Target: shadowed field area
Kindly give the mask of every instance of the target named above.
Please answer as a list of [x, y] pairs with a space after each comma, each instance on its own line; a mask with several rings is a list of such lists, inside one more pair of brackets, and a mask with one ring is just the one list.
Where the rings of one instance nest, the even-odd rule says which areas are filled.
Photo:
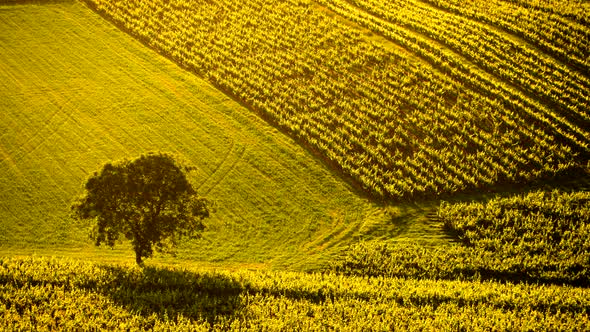
[[197, 268], [149, 267], [142, 270], [125, 264], [100, 264], [63, 259], [0, 258], [0, 320], [10, 329], [100, 329], [221, 331], [337, 330], [404, 330], [523, 330], [539, 331], [550, 330], [583, 330], [589, 322], [590, 299], [587, 288], [549, 285], [542, 286], [521, 284], [517, 285], [493, 282], [477, 282], [356, 277], [331, 274], [309, 274], [298, 272], [241, 270], [232, 272]]

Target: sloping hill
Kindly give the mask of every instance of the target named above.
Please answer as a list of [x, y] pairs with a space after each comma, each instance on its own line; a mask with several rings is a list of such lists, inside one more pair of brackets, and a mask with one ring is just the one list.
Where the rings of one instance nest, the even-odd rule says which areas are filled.
[[460, 1], [392, 0], [287, 0], [164, 1], [160, 0], [132, 1], [84, 0], [91, 7], [146, 44], [213, 83], [318, 153], [336, 168], [377, 197], [420, 199], [461, 192], [482, 191], [501, 184], [527, 183], [574, 171], [587, 163], [590, 155], [590, 81], [587, 49], [590, 30], [576, 14], [586, 8], [580, 1], [569, 1], [566, 8], [579, 7], [565, 16], [548, 14], [545, 7], [501, 1], [472, 1], [463, 8]]
[[[114, 251], [88, 249], [87, 225], [72, 224], [68, 217], [68, 206], [72, 198], [81, 192], [84, 179], [105, 162], [154, 150], [177, 152], [198, 167], [194, 177], [200, 193], [216, 202], [217, 210], [207, 222], [208, 227], [203, 240], [179, 248], [178, 257], [213, 262], [255, 264], [296, 268], [317, 266], [334, 252], [359, 235], [364, 222], [377, 226], [387, 219], [379, 207], [354, 193], [352, 189], [307, 151], [212, 86], [151, 51], [107, 22], [77, 1], [36, 5], [0, 6], [0, 230], [0, 250], [9, 253], [30, 253], [130, 257], [131, 252], [124, 246]], [[362, 229], [370, 233], [371, 225]]]
[[[222, 1], [213, 3], [198, 1], [86, 1], [89, 6], [144, 44], [140, 44], [75, 1], [52, 2], [4, 1], [1, 8], [0, 65], [0, 186], [0, 224], [6, 231], [0, 234], [0, 252], [48, 251], [72, 254], [73, 250], [87, 250], [86, 225], [73, 225], [67, 216], [67, 206], [86, 176], [106, 161], [154, 150], [174, 151], [199, 167], [194, 179], [201, 193], [215, 200], [218, 208], [202, 241], [188, 244], [179, 250], [179, 257], [227, 264], [231, 262], [298, 268], [318, 266], [348, 243], [362, 237], [436, 243], [449, 241], [432, 215], [440, 196], [465, 192], [468, 199], [538, 181], [579, 181], [577, 169], [588, 164], [590, 83], [585, 60], [588, 31], [583, 14], [587, 8], [575, 1], [558, 6], [517, 1], [470, 2], [465, 8], [453, 0], [358, 0]], [[416, 200], [387, 207], [392, 198]], [[148, 45], [175, 62], [164, 60], [143, 46]], [[364, 197], [365, 192], [380, 199], [382, 206]], [[523, 19], [522, 25], [514, 25], [520, 18], [512, 14], [517, 8]], [[127, 251], [112, 251], [112, 257], [125, 257]]]

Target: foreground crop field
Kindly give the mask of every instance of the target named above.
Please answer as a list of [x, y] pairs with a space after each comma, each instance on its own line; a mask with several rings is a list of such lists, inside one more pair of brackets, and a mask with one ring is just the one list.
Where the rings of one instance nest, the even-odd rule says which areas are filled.
[[526, 1], [472, 1], [398, 0], [288, 0], [163, 1], [85, 0], [89, 5], [143, 42], [208, 80], [289, 133], [301, 143], [320, 153], [325, 159], [378, 197], [393, 198], [427, 197], [464, 191], [483, 190], [497, 185], [532, 181], [570, 172], [587, 163], [590, 152], [590, 82], [588, 56], [590, 29], [586, 23], [587, 3], [572, 0], [558, 5], [530, 3]]
[[375, 205], [354, 194], [349, 187], [294, 142], [203, 81], [177, 67], [123, 33], [78, 2], [63, 2], [54, 4], [0, 6], [0, 158], [0, 250], [11, 252], [65, 253], [82, 250], [79, 255], [132, 257], [129, 247], [120, 246], [121, 250], [94, 251], [87, 236], [88, 225], [71, 224], [68, 206], [76, 195], [81, 194], [84, 179], [105, 162], [154, 150], [178, 153], [197, 167], [194, 177], [199, 193], [215, 201], [216, 208], [203, 240], [179, 248], [178, 257], [202, 261], [298, 267], [322, 264], [332, 251], [370, 229], [369, 225], [382, 223], [385, 217]]
[[329, 274], [311, 274], [280, 272], [255, 272], [249, 271], [223, 272], [210, 270], [149, 267], [142, 269], [121, 265], [86, 263], [67, 260], [28, 258], [0, 259], [0, 321], [10, 330], [102, 329], [107, 330], [202, 330], [301, 331], [324, 330], [361, 331], [416, 331], [429, 330], [452, 331], [464, 330], [471, 331], [507, 330], [528, 331], [582, 331], [590, 325], [590, 291], [586, 288], [503, 284], [491, 282], [478, 282], [415, 280], [383, 278], [348, 277]]

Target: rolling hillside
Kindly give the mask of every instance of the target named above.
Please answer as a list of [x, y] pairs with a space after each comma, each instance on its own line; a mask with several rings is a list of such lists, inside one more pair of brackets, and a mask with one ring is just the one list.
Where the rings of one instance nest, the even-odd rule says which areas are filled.
[[[590, 4], [586, 1], [484, 0], [90, 0], [40, 1], [0, 0], [0, 330], [192, 330], [201, 331], [370, 330], [469, 330], [585, 330], [590, 324], [589, 264], [590, 204]], [[191, 178], [200, 193], [216, 204], [202, 239], [182, 244], [175, 256], [156, 256], [138, 268], [129, 244], [120, 242], [115, 249], [94, 248], [88, 238], [89, 225], [72, 221], [68, 207], [88, 176], [106, 162], [157, 150], [178, 154], [198, 168]]]
[[208, 80], [314, 151], [374, 196], [385, 199], [422, 199], [463, 192], [479, 192], [501, 184], [512, 185], [546, 179], [574, 172], [588, 162], [590, 154], [590, 65], [588, 61], [590, 30], [581, 12], [588, 12], [587, 4], [573, 0], [561, 5], [565, 12], [548, 12], [549, 5], [534, 5], [524, 1], [471, 1], [465, 6], [462, 1], [390, 0], [302, 0], [148, 1], [85, 0], [90, 6], [144, 43]]
[[125, 157], [133, 157], [147, 151], [160, 150], [178, 153], [198, 167], [193, 177], [200, 193], [216, 202], [216, 211], [207, 224], [204, 240], [179, 248], [178, 257], [200, 261], [253, 264], [264, 266], [314, 267], [322, 263], [343, 246], [387, 219], [381, 208], [358, 195], [335, 174], [304, 149], [212, 86], [144, 47], [78, 2], [61, 2], [42, 5], [14, 5], [0, 7], [0, 137], [0, 251], [7, 253], [29, 253], [107, 257], [131, 257], [131, 251], [123, 245], [114, 250], [93, 250], [87, 236], [88, 225], [73, 224], [68, 215], [70, 201], [81, 192], [84, 179], [107, 161]]
[[[2, 188], [0, 250], [51, 250], [68, 253], [87, 248], [87, 225], [72, 225], [66, 208], [88, 174], [107, 161], [156, 149], [182, 154], [199, 168], [195, 177], [200, 193], [215, 200], [218, 208], [203, 240], [180, 249], [179, 257], [201, 260], [298, 267], [319, 265], [351, 241], [374, 238], [442, 243], [448, 240], [433, 216], [438, 196], [466, 192], [457, 199], [485, 197], [488, 191], [513, 190], [515, 184], [547, 181], [557, 176], [572, 182], [588, 183], [587, 175], [577, 171], [588, 163], [588, 93], [586, 5], [572, 1], [556, 6], [514, 2], [490, 2], [487, 8], [474, 1], [464, 8], [453, 1], [292, 1], [278, 7], [274, 1], [173, 2], [143, 1], [84, 1], [92, 8], [141, 41], [143, 46], [77, 2], [50, 2], [41, 6], [15, 0], [2, 7], [2, 92], [1, 173]], [[148, 45], [177, 63], [166, 61], [144, 47]], [[541, 21], [554, 30], [537, 33]], [[517, 26], [516, 8], [527, 19]], [[125, 255], [125, 250], [110, 252], [115, 256]], [[400, 198], [414, 201], [393, 203]]]

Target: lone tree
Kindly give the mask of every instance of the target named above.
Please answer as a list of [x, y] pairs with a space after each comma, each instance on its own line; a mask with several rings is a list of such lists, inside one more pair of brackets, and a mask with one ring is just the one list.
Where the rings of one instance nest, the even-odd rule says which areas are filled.
[[105, 164], [101, 170], [93, 174], [86, 182], [84, 194], [77, 199], [71, 206], [74, 218], [81, 220], [92, 220], [96, 222], [90, 235], [97, 246], [104, 242], [113, 248], [121, 233], [131, 242], [136, 255], [136, 262], [141, 266], [143, 258], [151, 257], [153, 250], [163, 251], [170, 245], [174, 246], [182, 236], [198, 238], [204, 227], [202, 220], [209, 216], [209, 205], [206, 199], [199, 197], [186, 176], [193, 168], [179, 162], [172, 155], [161, 153], [150, 153], [134, 159]]

